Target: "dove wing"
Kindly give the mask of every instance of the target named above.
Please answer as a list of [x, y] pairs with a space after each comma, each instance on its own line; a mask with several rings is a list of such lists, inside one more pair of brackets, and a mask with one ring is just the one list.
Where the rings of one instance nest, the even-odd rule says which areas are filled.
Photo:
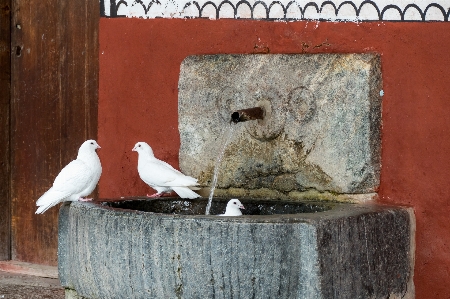
[[81, 191], [85, 190], [93, 176], [93, 172], [85, 163], [80, 160], [74, 160], [61, 170], [54, 182], [52, 187], [37, 200], [36, 205], [39, 207], [35, 214], [43, 214], [46, 210], [54, 206], [60, 202], [68, 198], [71, 200], [70, 197], [74, 195], [79, 196]]
[[139, 164], [138, 167], [138, 171], [141, 178], [144, 182], [151, 186], [167, 186], [167, 182], [175, 180], [179, 173], [167, 164], [165, 163], [160, 163], [156, 161], [151, 162], [143, 163], [143, 165]]
[[191, 186], [198, 185], [197, 183], [197, 179], [193, 178], [194, 177], [186, 176], [181, 174], [174, 179], [175, 180], [167, 181], [165, 186], [175, 187], [180, 186]]
[[144, 163], [138, 165], [138, 171], [142, 180], [146, 183], [151, 186], [169, 187], [190, 186], [197, 185], [197, 179], [183, 174], [179, 171], [174, 168], [169, 164], [165, 162], [155, 158], [148, 160]]
[[83, 161], [79, 160], [75, 160], [70, 162], [67, 166], [63, 168], [56, 178], [53, 185], [54, 190], [64, 191], [66, 193], [70, 195], [77, 194], [81, 192], [86, 189], [92, 179], [93, 171]]
[[157, 160], [154, 164], [155, 164], [155, 172], [159, 172], [164, 175], [163, 179], [158, 186], [165, 186], [172, 187], [197, 185], [197, 179], [185, 175], [179, 171], [175, 169], [169, 164], [161, 160]]
[[181, 174], [182, 174], [181, 172], [174, 168], [169, 164], [164, 161], [154, 158], [156, 159], [152, 162], [159, 165], [160, 163], [161, 167], [168, 167], [166, 168], [170, 169], [176, 173]]

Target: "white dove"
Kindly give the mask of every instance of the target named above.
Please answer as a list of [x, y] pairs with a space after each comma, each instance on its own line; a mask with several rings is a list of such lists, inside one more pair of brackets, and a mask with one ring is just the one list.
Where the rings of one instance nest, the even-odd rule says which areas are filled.
[[137, 142], [132, 151], [138, 152], [138, 172], [141, 179], [149, 186], [158, 192], [152, 195], [146, 195], [149, 197], [160, 197], [164, 193], [169, 193], [174, 190], [181, 198], [189, 198], [191, 199], [201, 197], [190, 189], [196, 190], [201, 189], [194, 186], [198, 186], [197, 179], [183, 174], [167, 163], [156, 158], [155, 157], [151, 148], [146, 142]]
[[48, 209], [63, 201], [88, 201], [93, 199], [91, 198], [82, 198], [92, 193], [98, 183], [102, 170], [101, 163], [96, 151], [100, 147], [95, 140], [87, 140], [79, 148], [77, 159], [71, 162], [63, 168], [56, 178], [52, 187], [37, 200], [36, 205], [40, 207], [37, 209], [36, 214], [40, 214], [45, 212]]
[[238, 199], [231, 199], [227, 204], [226, 209], [224, 214], [220, 214], [217, 216], [241, 216], [242, 214], [242, 213], [240, 209], [245, 209], [245, 208]]

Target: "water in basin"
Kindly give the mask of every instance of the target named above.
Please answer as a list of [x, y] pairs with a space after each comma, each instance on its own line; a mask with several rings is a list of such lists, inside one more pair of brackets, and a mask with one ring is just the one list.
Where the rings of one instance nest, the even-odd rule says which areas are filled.
[[[102, 202], [102, 206], [131, 210], [135, 210], [147, 212], [168, 214], [191, 215], [204, 215], [206, 208], [208, 199], [204, 198], [200, 199], [162, 198], [154, 199], [149, 199], [131, 198], [126, 200]], [[329, 202], [328, 203], [312, 201], [281, 201], [254, 199], [246, 199], [241, 200], [245, 207], [242, 211], [243, 215], [264, 215], [287, 214], [310, 213], [322, 212], [329, 210], [333, 207], [333, 203]], [[214, 204], [211, 208], [211, 215], [215, 215], [223, 213], [229, 198], [214, 198]]]

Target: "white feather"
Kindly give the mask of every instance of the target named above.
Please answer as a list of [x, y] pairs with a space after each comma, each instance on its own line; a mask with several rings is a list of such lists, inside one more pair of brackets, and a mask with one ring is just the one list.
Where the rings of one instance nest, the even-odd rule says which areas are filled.
[[160, 196], [161, 193], [174, 191], [182, 198], [194, 198], [201, 197], [196, 193], [190, 189], [198, 189], [197, 179], [183, 174], [167, 163], [158, 159], [155, 157], [151, 148], [146, 142], [138, 142], [132, 150], [138, 152], [138, 172], [141, 179], [148, 185], [158, 192], [153, 196]]
[[45, 212], [48, 209], [63, 201], [77, 201], [92, 193], [98, 183], [102, 170], [101, 164], [98, 156], [95, 150], [100, 147], [95, 140], [86, 140], [80, 147], [77, 158], [64, 167], [58, 175], [55, 180], [52, 187], [37, 200], [36, 205], [40, 207], [37, 209], [36, 214], [40, 214]]
[[182, 198], [187, 198], [192, 199], [197, 198], [200, 196], [189, 188], [187, 187], [172, 187], [173, 191], [174, 191]]

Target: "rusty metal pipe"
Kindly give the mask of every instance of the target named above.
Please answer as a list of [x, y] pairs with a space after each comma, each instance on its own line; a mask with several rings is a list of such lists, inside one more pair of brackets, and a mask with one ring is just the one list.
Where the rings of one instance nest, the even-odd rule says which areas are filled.
[[236, 111], [231, 114], [231, 121], [235, 123], [248, 121], [250, 120], [263, 119], [265, 115], [265, 110], [261, 107], [256, 107], [252, 108], [239, 110]]

